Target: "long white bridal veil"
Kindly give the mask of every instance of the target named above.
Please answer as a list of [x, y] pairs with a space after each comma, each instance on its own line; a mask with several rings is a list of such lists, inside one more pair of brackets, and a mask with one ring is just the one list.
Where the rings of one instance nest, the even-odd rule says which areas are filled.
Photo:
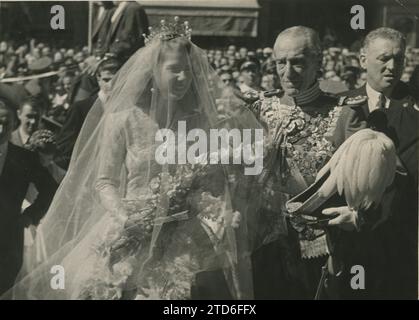
[[161, 26], [148, 37], [147, 45], [136, 52], [123, 66], [113, 80], [111, 95], [103, 105], [98, 99], [89, 113], [76, 144], [68, 172], [59, 188], [47, 213], [40, 225], [46, 250], [46, 259], [22, 271], [14, 287], [2, 298], [27, 299], [123, 299], [135, 298], [154, 299], [205, 298], [212, 283], [227, 292], [218, 298], [252, 299], [252, 274], [250, 258], [257, 217], [258, 196], [254, 185], [255, 175], [244, 173], [256, 163], [256, 129], [261, 129], [256, 119], [223, 83], [208, 62], [205, 52], [192, 43], [188, 37], [189, 27], [176, 21]]

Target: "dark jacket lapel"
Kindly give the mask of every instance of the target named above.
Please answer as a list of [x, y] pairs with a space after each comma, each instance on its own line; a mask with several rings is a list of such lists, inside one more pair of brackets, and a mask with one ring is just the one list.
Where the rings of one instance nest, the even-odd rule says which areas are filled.
[[[366, 88], [366, 84], [363, 85], [363, 86], [351, 92], [354, 94], [352, 96], [354, 97], [359, 95], [362, 96], [367, 96]], [[358, 108], [360, 107], [362, 110], [365, 117], [366, 118], [367, 118], [369, 114], [368, 99], [362, 104], [363, 105], [358, 106]]]
[[[126, 6], [120, 13], [117, 17], [115, 22], [111, 24], [110, 37], [112, 39], [122, 18], [125, 13], [125, 11], [127, 8]], [[113, 14], [119, 9], [117, 8], [116, 8]]]
[[5, 180], [10, 181], [9, 178], [12, 179], [16, 170], [19, 166], [20, 165], [22, 165], [20, 160], [16, 153], [16, 146], [9, 142], [8, 145], [6, 157], [2, 172], [0, 176], [1, 180]]
[[92, 35], [92, 38], [96, 38], [95, 37], [99, 31], [104, 21], [107, 16], [108, 12], [108, 10], [105, 10], [102, 15], [100, 19], [100, 20], [95, 23]]

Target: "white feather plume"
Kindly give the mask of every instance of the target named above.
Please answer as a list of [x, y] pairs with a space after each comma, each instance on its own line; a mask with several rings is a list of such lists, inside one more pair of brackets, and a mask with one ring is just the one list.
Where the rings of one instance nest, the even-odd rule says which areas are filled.
[[340, 195], [344, 194], [349, 207], [355, 209], [367, 209], [373, 204], [379, 203], [387, 187], [393, 183], [396, 170], [396, 153], [393, 141], [384, 134], [370, 129], [362, 129], [354, 134], [343, 143], [338, 149], [327, 164], [319, 171], [318, 178], [330, 171], [330, 174], [328, 178], [319, 189], [319, 194], [324, 197], [328, 197], [337, 191]]

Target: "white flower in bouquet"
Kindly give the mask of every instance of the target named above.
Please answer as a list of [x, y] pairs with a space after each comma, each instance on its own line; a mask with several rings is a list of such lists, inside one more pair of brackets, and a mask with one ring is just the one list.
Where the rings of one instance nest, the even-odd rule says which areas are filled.
[[122, 277], [127, 277], [131, 275], [133, 271], [133, 267], [128, 258], [127, 260], [119, 262], [113, 265], [113, 271], [115, 275]]
[[208, 218], [214, 221], [218, 220], [223, 209], [224, 204], [219, 197], [215, 197], [210, 194], [212, 193], [206, 192], [202, 192], [199, 207], [200, 215]]
[[102, 265], [100, 262], [95, 269], [95, 276], [85, 283], [77, 299], [88, 300], [119, 300], [122, 296], [122, 285], [115, 285], [119, 284], [115, 277], [106, 266]]
[[138, 294], [135, 298], [135, 300], [162, 300], [163, 298], [164, 293], [163, 291], [164, 287], [157, 285], [159, 284], [154, 283], [152, 279], [148, 279], [148, 287], [142, 287], [141, 289], [143, 292], [143, 294]]
[[208, 160], [208, 155], [207, 153], [203, 153], [201, 154], [200, 154], [194, 158], [194, 162], [197, 164], [206, 164]]
[[160, 178], [158, 177], [156, 177], [152, 179], [149, 184], [150, 189], [155, 193], [159, 191], [160, 187]]
[[113, 265], [112, 270], [113, 271], [109, 273], [109, 277], [107, 281], [110, 285], [110, 287], [120, 288], [122, 289], [126, 284], [129, 277], [132, 273], [133, 269], [132, 265], [129, 262], [125, 261], [123, 262], [119, 262]]
[[209, 155], [209, 163], [218, 163], [219, 159], [219, 155], [218, 151], [214, 152], [211, 152]]
[[173, 177], [170, 173], [166, 172], [162, 172], [161, 174], [160, 172], [160, 183], [161, 183], [165, 182], [164, 183], [169, 185], [173, 184], [174, 177], [173, 179]]
[[240, 212], [236, 211], [235, 210], [232, 214], [232, 218], [231, 225], [233, 228], [238, 228], [240, 225], [241, 220], [241, 216]]

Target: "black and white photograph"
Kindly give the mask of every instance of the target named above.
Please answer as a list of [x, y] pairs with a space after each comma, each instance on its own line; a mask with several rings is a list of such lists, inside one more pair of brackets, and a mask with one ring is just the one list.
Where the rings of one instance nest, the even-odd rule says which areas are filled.
[[[208, 301], [206, 314], [256, 315], [256, 300], [419, 300], [418, 277], [419, 27], [419, 0], [184, 0], [90, 1], [0, 1], [0, 300], [153, 300]], [[177, 308], [165, 303], [158, 311], [163, 316], [184, 314], [193, 317], [205, 312], [196, 307]]]

